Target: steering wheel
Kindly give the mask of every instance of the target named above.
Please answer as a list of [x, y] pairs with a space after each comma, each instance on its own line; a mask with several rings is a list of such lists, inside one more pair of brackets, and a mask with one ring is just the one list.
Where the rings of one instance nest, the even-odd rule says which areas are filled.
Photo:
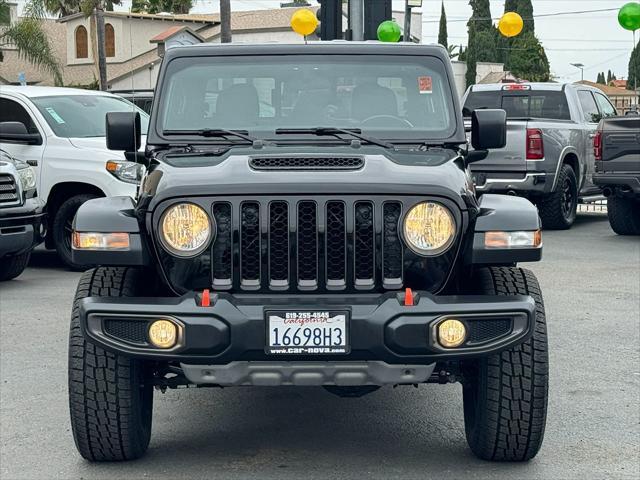
[[413, 124], [407, 120], [394, 115], [384, 114], [375, 115], [368, 117], [361, 121], [361, 124], [364, 125], [369, 123], [373, 124], [369, 126], [387, 127], [389, 125], [385, 122], [380, 122], [380, 120], [388, 120], [390, 119], [397, 123], [399, 123], [406, 127], [407, 126], [410, 128], [414, 128]]

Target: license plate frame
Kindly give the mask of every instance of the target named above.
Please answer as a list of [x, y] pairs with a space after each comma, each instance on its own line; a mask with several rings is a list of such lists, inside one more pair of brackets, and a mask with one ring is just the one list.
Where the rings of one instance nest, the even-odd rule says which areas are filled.
[[[346, 310], [298, 309], [272, 310], [265, 311], [265, 353], [272, 355], [345, 355], [350, 353], [350, 311]], [[320, 346], [314, 343], [315, 334], [314, 329], [322, 329], [321, 336], [326, 339], [327, 332], [330, 338], [329, 346], [322, 340]], [[275, 343], [272, 326], [272, 319], [274, 328], [279, 328], [277, 341]], [[305, 344], [307, 337], [305, 329], [311, 329], [311, 340]], [[300, 344], [295, 345], [296, 331], [290, 329], [297, 329], [297, 337], [301, 340]], [[338, 344], [330, 345], [343, 338], [345, 339]], [[285, 345], [287, 335], [289, 338], [290, 344]], [[341, 330], [336, 333], [335, 328]], [[328, 333], [326, 329], [331, 329]], [[291, 330], [286, 333], [287, 329]]]

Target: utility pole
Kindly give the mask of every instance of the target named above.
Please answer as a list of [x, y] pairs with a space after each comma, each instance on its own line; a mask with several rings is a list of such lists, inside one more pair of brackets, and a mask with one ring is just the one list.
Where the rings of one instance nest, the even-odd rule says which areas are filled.
[[351, 40], [356, 41], [360, 41], [364, 40], [364, 0], [349, 0], [349, 23], [351, 31]]
[[221, 33], [221, 43], [231, 43], [232, 39], [231, 22], [231, 9], [230, 0], [220, 0], [220, 11]]
[[105, 51], [105, 32], [104, 11], [103, 2], [96, 2], [95, 12], [96, 18], [96, 32], [97, 48], [98, 60], [99, 82], [99, 88], [102, 92], [108, 90], [107, 77], [106, 52]]
[[403, 35], [403, 42], [412, 42], [411, 37], [411, 26], [412, 14], [411, 12], [412, 8], [420, 8], [422, 5], [422, 0], [405, 0], [404, 24]]

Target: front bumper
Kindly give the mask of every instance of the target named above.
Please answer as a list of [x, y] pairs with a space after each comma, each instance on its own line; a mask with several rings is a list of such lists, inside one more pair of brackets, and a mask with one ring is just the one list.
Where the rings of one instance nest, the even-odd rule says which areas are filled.
[[37, 245], [42, 242], [46, 233], [46, 224], [41, 201], [35, 198], [25, 200], [25, 205], [8, 208], [4, 208], [0, 209], [0, 258], [9, 255], [18, 255], [33, 249]]
[[486, 172], [474, 170], [472, 174], [476, 189], [480, 193], [502, 193], [513, 192], [525, 196], [531, 194], [541, 194], [548, 193], [551, 188], [551, 182], [547, 181], [547, 174], [543, 172], [506, 172], [502, 173], [490, 172]]
[[[404, 294], [391, 292], [383, 294], [331, 295], [248, 295], [214, 294], [210, 308], [198, 306], [198, 297], [193, 293], [177, 298], [84, 298], [80, 304], [80, 317], [83, 333], [89, 341], [114, 352], [144, 359], [179, 362], [192, 365], [226, 365], [232, 362], [358, 362], [379, 361], [394, 365], [429, 365], [437, 361], [489, 355], [524, 341], [531, 335], [535, 312], [534, 300], [527, 296], [433, 296], [425, 292], [416, 292], [414, 306], [404, 306]], [[314, 355], [269, 354], [265, 352], [266, 338], [265, 314], [272, 310], [295, 310], [300, 311], [339, 310], [348, 312], [348, 335], [351, 350], [348, 354]], [[168, 350], [157, 349], [148, 342], [146, 335], [149, 323], [160, 318], [170, 319], [181, 327], [178, 345]], [[446, 350], [437, 343], [435, 325], [444, 318], [457, 318], [465, 323], [469, 332], [467, 341], [460, 347]]]

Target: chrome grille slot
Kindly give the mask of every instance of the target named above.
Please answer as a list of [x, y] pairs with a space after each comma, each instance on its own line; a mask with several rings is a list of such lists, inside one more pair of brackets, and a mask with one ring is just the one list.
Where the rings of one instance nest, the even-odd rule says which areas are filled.
[[0, 206], [6, 206], [16, 204], [19, 202], [19, 198], [17, 186], [15, 178], [9, 174], [0, 174]]

